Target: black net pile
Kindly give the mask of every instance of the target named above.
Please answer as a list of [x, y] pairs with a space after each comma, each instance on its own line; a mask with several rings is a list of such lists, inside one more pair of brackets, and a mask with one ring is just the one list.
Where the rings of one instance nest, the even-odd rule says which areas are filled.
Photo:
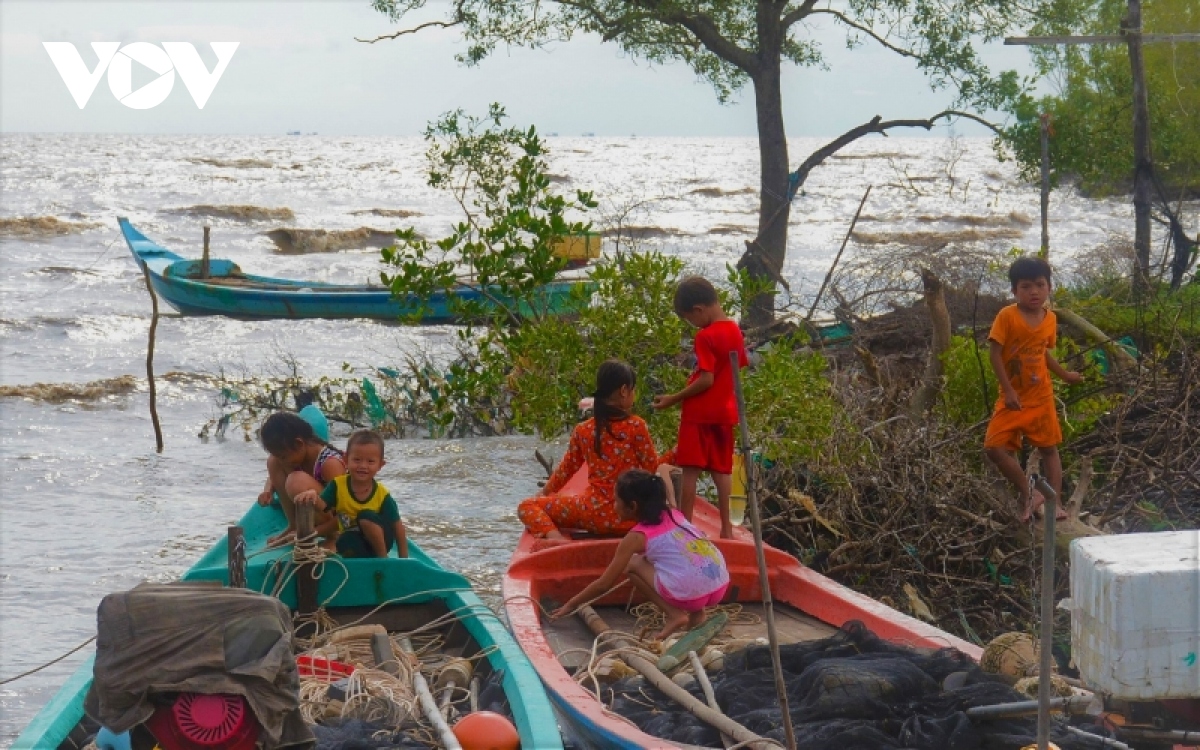
[[[436, 743], [428, 730], [416, 730], [402, 729], [399, 733], [381, 724], [370, 723], [355, 719], [338, 722], [328, 722], [312, 726], [313, 733], [317, 740], [316, 750], [427, 750]], [[491, 671], [480, 687], [479, 696], [479, 709], [498, 713], [512, 721], [513, 717], [502, 684], [504, 670]]]
[[[1029, 700], [984, 671], [967, 656], [950, 648], [928, 653], [885, 642], [855, 621], [825, 640], [780, 646], [790, 712], [799, 750], [1015, 750], [1036, 741], [1036, 717], [982, 721], [969, 719], [964, 712], [970, 707]], [[784, 737], [769, 648], [757, 645], [725, 657], [723, 669], [710, 675], [715, 697], [723, 712], [755, 733], [783, 742]], [[636, 676], [614, 683], [603, 697], [611, 700], [612, 709], [652, 735], [677, 743], [720, 748], [719, 733]], [[1050, 739], [1064, 750], [1099, 750], [1105, 746], [1101, 738], [1075, 735], [1056, 723]], [[694, 681], [687, 690], [703, 703], [705, 697]]]

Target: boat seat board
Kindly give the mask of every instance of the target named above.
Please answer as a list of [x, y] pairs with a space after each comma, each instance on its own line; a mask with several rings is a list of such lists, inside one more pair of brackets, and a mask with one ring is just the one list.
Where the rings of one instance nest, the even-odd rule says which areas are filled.
[[[583, 666], [588, 660], [588, 654], [574, 649], [590, 651], [595, 637], [578, 616], [548, 622], [545, 627], [547, 639], [556, 654], [570, 653], [560, 657], [560, 661], [568, 670]], [[829, 637], [836, 632], [835, 628], [786, 605], [775, 603], [774, 610], [777, 633], [782, 644], [814, 641]], [[734, 624], [728, 629], [733, 639], [766, 638], [767, 633], [764, 609], [760, 602], [746, 602], [741, 605], [743, 613], [756, 616], [759, 622], [752, 624]], [[635, 633], [636, 618], [620, 606], [602, 606], [594, 608], [611, 628], [628, 633]]]

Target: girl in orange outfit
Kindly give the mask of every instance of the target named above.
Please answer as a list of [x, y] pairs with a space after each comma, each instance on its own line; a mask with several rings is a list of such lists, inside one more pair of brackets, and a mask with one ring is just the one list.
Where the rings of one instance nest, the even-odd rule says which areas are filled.
[[[599, 534], [623, 534], [636, 525], [634, 521], [621, 519], [615, 508], [615, 485], [618, 476], [627, 469], [640, 468], [654, 473], [660, 461], [646, 424], [641, 418], [632, 414], [636, 381], [636, 374], [631, 366], [620, 360], [608, 360], [598, 368], [594, 398], [594, 417], [578, 425], [573, 432], [568, 451], [538, 496], [520, 502], [517, 515], [532, 535], [549, 539], [566, 539], [560, 528], [578, 529]], [[586, 462], [589, 473], [589, 487], [583, 494], [559, 495], [559, 491]]]

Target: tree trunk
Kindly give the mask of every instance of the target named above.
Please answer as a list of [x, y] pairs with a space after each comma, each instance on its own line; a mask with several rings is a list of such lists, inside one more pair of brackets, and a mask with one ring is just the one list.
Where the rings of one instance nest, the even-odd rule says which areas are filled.
[[1135, 156], [1134, 194], [1133, 199], [1135, 210], [1135, 249], [1136, 263], [1133, 287], [1135, 294], [1140, 297], [1149, 287], [1151, 228], [1151, 183], [1153, 171], [1149, 125], [1149, 115], [1142, 48], [1141, 0], [1128, 0], [1128, 14], [1123, 23], [1127, 36], [1133, 86], [1133, 129]]
[[[738, 262], [738, 267], [747, 269], [753, 278], [766, 280], [774, 285], [779, 281], [785, 257], [789, 214], [788, 187], [788, 152], [782, 111], [780, 55], [763, 52], [760, 58], [765, 61], [754, 81], [760, 160], [760, 211], [757, 239], [747, 244], [746, 252]], [[747, 327], [764, 327], [774, 320], [774, 292], [755, 297], [743, 313], [743, 325]]]

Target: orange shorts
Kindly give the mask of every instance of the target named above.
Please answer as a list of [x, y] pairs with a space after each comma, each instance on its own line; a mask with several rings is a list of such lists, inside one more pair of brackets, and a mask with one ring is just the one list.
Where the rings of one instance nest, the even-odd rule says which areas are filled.
[[1046, 448], [1056, 446], [1062, 441], [1062, 435], [1054, 400], [1038, 406], [1029, 407], [1016, 411], [1006, 408], [1002, 402], [998, 403], [989, 423], [984, 444], [985, 448], [1000, 448], [1013, 452], [1020, 451], [1023, 436], [1036, 448]]

